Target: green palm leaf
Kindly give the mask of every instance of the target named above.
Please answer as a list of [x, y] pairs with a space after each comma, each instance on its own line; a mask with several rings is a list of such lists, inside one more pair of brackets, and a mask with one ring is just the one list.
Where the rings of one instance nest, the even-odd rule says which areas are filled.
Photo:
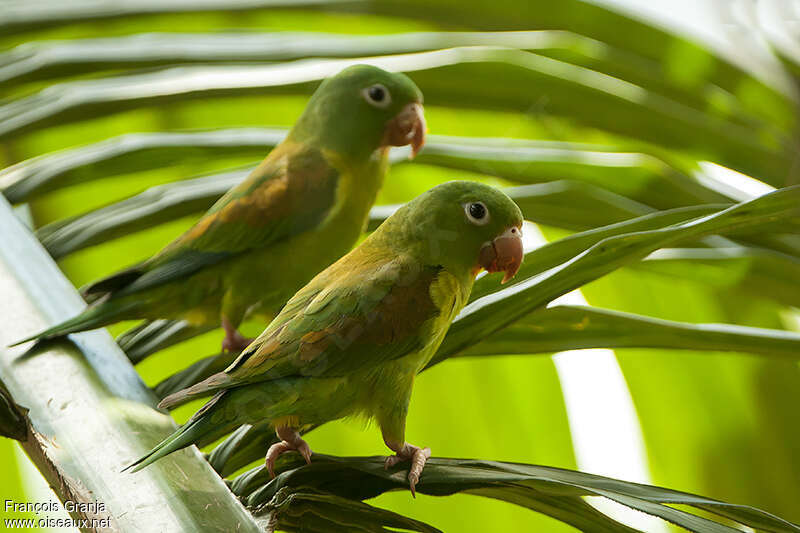
[[[682, 492], [561, 469], [525, 464], [457, 459], [431, 458], [417, 487], [419, 493], [440, 496], [461, 492], [507, 501], [553, 516], [585, 531], [631, 531], [611, 518], [601, 519], [601, 514], [582, 499], [586, 496], [599, 496], [681, 526], [690, 531], [706, 533], [732, 533], [738, 529], [669, 506], [677, 504], [709, 512], [746, 526], [772, 532], [797, 532], [800, 527], [761, 510], [743, 505], [730, 504]], [[268, 502], [283, 490], [306, 490], [313, 488], [355, 500], [371, 498], [386, 491], [406, 488], [405, 468], [383, 469], [384, 457], [332, 457], [315, 454], [312, 464], [300, 466], [296, 460], [270, 482], [265, 467], [261, 466], [242, 475], [233, 481], [231, 489], [251, 506], [258, 506]]]

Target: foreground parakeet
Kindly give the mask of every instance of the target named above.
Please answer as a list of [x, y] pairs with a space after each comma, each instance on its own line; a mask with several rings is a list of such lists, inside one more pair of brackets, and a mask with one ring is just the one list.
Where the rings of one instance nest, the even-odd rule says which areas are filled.
[[346, 69], [323, 82], [288, 135], [245, 180], [222, 197], [194, 226], [147, 261], [89, 285], [83, 292], [90, 307], [76, 317], [17, 343], [66, 335], [128, 319], [184, 319], [195, 325], [222, 325], [226, 333], [223, 349], [239, 350], [251, 343], [236, 330], [246, 314], [255, 310], [273, 318], [285, 302], [312, 277], [351, 249], [363, 230], [387, 169], [389, 147], [411, 144], [413, 156], [422, 148], [426, 131], [420, 90], [407, 76], [359, 64]]
[[243, 424], [271, 420], [280, 441], [270, 448], [265, 459], [271, 474], [278, 455], [288, 450], [298, 450], [308, 462], [312, 452], [298, 432], [305, 427], [348, 416], [363, 416], [378, 421], [386, 445], [397, 454], [387, 459], [387, 466], [403, 460], [413, 461], [408, 476], [412, 493], [430, 451], [405, 442], [405, 422], [414, 378], [436, 352], [451, 323], [466, 302], [478, 271], [505, 271], [504, 283], [518, 271], [523, 257], [521, 234], [522, 215], [517, 205], [499, 190], [474, 182], [450, 182], [431, 189], [397, 211], [359, 246], [322, 272], [297, 293], [259, 337], [224, 371], [162, 400], [160, 407], [173, 407], [196, 397], [215, 396], [177, 431], [128, 468], [141, 469], [167, 454], [201, 440], [209, 443]]

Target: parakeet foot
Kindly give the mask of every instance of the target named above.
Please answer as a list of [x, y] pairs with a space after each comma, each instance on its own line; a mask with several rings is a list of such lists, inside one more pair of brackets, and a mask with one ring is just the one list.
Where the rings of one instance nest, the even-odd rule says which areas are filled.
[[391, 443], [386, 443], [390, 448], [396, 452], [396, 455], [390, 456], [386, 459], [385, 466], [387, 469], [403, 461], [410, 460], [411, 464], [407, 478], [408, 478], [410, 488], [413, 498], [416, 495], [415, 488], [426, 462], [431, 456], [431, 452], [430, 448], [422, 448], [406, 443], [402, 445], [395, 445]]
[[275, 478], [274, 469], [274, 465], [279, 456], [285, 452], [293, 450], [297, 450], [309, 465], [311, 460], [312, 451], [307, 443], [302, 439], [297, 431], [291, 428], [282, 427], [277, 429], [276, 432], [281, 441], [272, 445], [269, 449], [266, 456], [265, 462], [271, 477]]
[[222, 342], [222, 347], [223, 351], [232, 352], [240, 352], [252, 343], [254, 339], [245, 337], [239, 333], [237, 329], [227, 319], [223, 318], [222, 321], [222, 326], [226, 335]]

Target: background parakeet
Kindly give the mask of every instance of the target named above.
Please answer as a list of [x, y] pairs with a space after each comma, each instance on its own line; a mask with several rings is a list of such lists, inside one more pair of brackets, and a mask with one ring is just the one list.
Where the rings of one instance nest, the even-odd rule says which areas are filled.
[[420, 89], [405, 75], [357, 64], [322, 82], [284, 141], [274, 149], [244, 182], [230, 190], [191, 228], [147, 261], [89, 285], [82, 291], [90, 307], [76, 317], [22, 341], [54, 337], [104, 326], [124, 319], [184, 319], [195, 325], [221, 324], [225, 331], [224, 350], [240, 350], [252, 341], [241, 336], [237, 329], [246, 314], [256, 311], [272, 318], [286, 301], [313, 276], [351, 249], [364, 229], [370, 209], [386, 173], [389, 147], [410, 144], [414, 155], [422, 148], [426, 131]]
[[133, 465], [137, 470], [176, 450], [196, 442], [210, 442], [242, 424], [270, 420], [281, 440], [268, 450], [266, 461], [271, 473], [277, 456], [288, 450], [298, 450], [308, 461], [312, 452], [299, 433], [304, 427], [348, 416], [363, 416], [378, 421], [386, 445], [397, 454], [387, 459], [387, 466], [403, 460], [413, 461], [408, 477], [412, 493], [430, 451], [405, 442], [405, 422], [414, 378], [435, 353], [451, 323], [467, 300], [476, 276], [481, 269], [506, 272], [505, 282], [519, 270], [523, 255], [521, 235], [522, 213], [516, 204], [499, 190], [474, 182], [451, 182], [435, 187], [401, 208], [355, 249], [315, 277], [290, 300], [271, 324], [226, 370], [162, 400], [161, 407], [171, 407], [200, 396], [215, 394], [187, 423]]

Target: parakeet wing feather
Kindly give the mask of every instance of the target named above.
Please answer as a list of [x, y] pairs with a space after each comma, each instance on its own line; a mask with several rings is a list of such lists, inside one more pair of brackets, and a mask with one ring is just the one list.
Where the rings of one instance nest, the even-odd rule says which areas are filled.
[[422, 347], [425, 342], [424, 325], [440, 313], [430, 295], [430, 288], [440, 271], [438, 267], [419, 267], [402, 255], [376, 261], [369, 261], [354, 265], [352, 261], [337, 263], [316, 278], [290, 300], [282, 312], [258, 338], [225, 370], [196, 385], [165, 399], [161, 406], [169, 407], [198, 396], [248, 383], [273, 380], [289, 376], [320, 377], [342, 376], [404, 356]]
[[131, 284], [142, 275], [144, 271], [142, 264], [138, 264], [96, 281], [82, 288], [81, 292], [85, 300], [90, 303], [100, 298], [105, 294], [119, 290]]
[[110, 291], [129, 293], [136, 292], [189, 276], [205, 267], [218, 263], [231, 256], [267, 246], [277, 241], [307, 230], [320, 223], [327, 215], [335, 203], [339, 173], [318, 149], [286, 140], [242, 183], [228, 192], [189, 230], [148, 261], [138, 266], [100, 281], [84, 289], [86, 295], [95, 295]]
[[233, 380], [257, 381], [295, 375], [314, 377], [342, 376], [367, 366], [376, 365], [400, 357], [420, 347], [424, 341], [423, 324], [439, 313], [431, 298], [429, 289], [439, 270], [432, 268], [420, 270], [407, 264], [402, 257], [386, 262], [378, 268], [372, 267], [368, 276], [363, 277], [351, 271], [342, 282], [330, 284], [310, 297], [303, 294], [301, 299], [307, 303], [288, 320], [253, 343], [227, 371]]

